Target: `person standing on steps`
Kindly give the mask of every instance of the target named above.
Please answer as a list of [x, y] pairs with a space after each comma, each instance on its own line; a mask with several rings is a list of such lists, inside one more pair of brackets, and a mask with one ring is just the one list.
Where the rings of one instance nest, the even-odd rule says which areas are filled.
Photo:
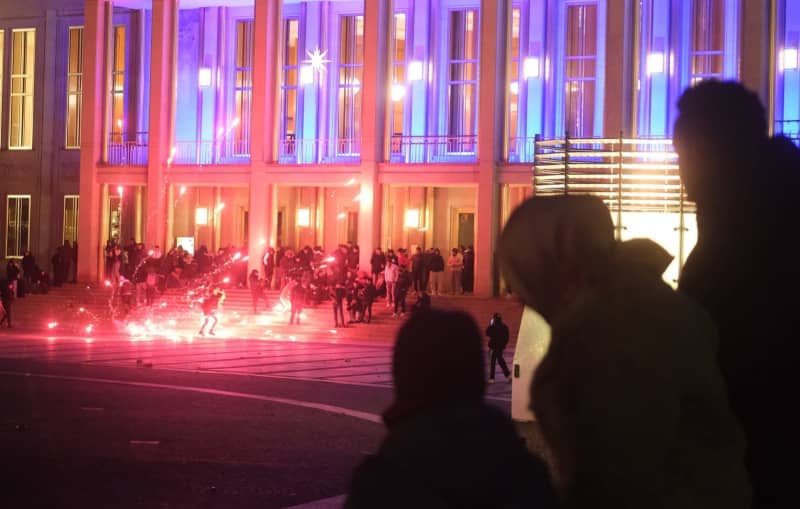
[[300, 325], [301, 315], [305, 305], [307, 289], [304, 285], [304, 282], [299, 282], [292, 287], [290, 300], [291, 304], [291, 311], [289, 325], [295, 324]]
[[386, 287], [386, 307], [393, 307], [394, 303], [396, 283], [397, 283], [399, 276], [399, 267], [396, 258], [392, 257], [386, 259], [386, 266], [384, 272], [384, 279]]
[[512, 379], [511, 373], [503, 357], [503, 352], [509, 341], [509, 330], [506, 324], [502, 320], [500, 313], [495, 313], [488, 328], [486, 329], [485, 334], [489, 339], [488, 345], [490, 356], [490, 373], [488, 383], [494, 383], [496, 365], [499, 363], [501, 369], [508, 382], [511, 383]]

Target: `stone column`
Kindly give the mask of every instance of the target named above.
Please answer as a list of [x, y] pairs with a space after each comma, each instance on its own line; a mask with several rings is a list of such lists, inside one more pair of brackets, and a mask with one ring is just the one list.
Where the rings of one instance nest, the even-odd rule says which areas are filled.
[[261, 259], [266, 248], [274, 243], [273, 220], [275, 215], [274, 186], [269, 179], [264, 167], [264, 162], [277, 162], [277, 145], [279, 102], [282, 63], [281, 56], [281, 44], [283, 36], [283, 26], [281, 14], [281, 0], [256, 0], [255, 5], [254, 37], [253, 106], [251, 137], [251, 169], [248, 217], [248, 270], [261, 269]]
[[152, 38], [150, 88], [150, 107], [148, 141], [147, 208], [145, 242], [148, 247], [159, 245], [164, 251], [170, 243], [166, 236], [167, 208], [166, 185], [164, 172], [173, 144], [174, 133], [172, 128], [175, 109], [175, 56], [177, 33], [178, 0], [152, 0]]
[[105, 20], [106, 10], [111, 8], [107, 0], [84, 0], [83, 69], [83, 87], [80, 164], [79, 241], [77, 276], [81, 282], [95, 281], [99, 279], [100, 237], [101, 190], [97, 182], [97, 166], [101, 159], [103, 146], [103, 102], [105, 94], [104, 81], [104, 55], [107, 50], [105, 35]]
[[497, 164], [502, 156], [505, 132], [505, 104], [507, 65], [506, 57], [508, 32], [507, 27], [510, 14], [510, 0], [481, 0], [480, 41], [480, 55], [478, 163], [479, 173], [477, 190], [475, 260], [475, 294], [484, 297], [492, 296], [495, 292], [497, 276], [493, 261], [499, 218], [499, 185], [497, 179]]
[[361, 172], [358, 229], [358, 240], [361, 258], [359, 262], [362, 268], [368, 267], [371, 254], [380, 241], [380, 190], [378, 176], [378, 165], [385, 158], [387, 110], [389, 94], [389, 56], [391, 45], [392, 0], [373, 0], [365, 2], [364, 19], [364, 54], [363, 81], [361, 89], [362, 98], [361, 147]]

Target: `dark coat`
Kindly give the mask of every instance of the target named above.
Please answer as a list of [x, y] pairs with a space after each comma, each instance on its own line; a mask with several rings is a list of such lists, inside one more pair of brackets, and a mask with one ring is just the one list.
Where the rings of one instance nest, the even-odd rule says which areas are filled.
[[429, 267], [430, 271], [435, 272], [439, 272], [444, 271], [445, 266], [443, 257], [439, 254], [433, 254], [430, 256]]
[[800, 452], [800, 399], [796, 396], [800, 385], [800, 372], [797, 368], [800, 346], [797, 339], [800, 275], [796, 249], [788, 248], [800, 219], [800, 209], [795, 194], [789, 191], [800, 186], [800, 153], [787, 141], [778, 139], [771, 142], [757, 175], [741, 176], [714, 183], [724, 189], [714, 190], [719, 203], [697, 203], [698, 242], [688, 258], [681, 274], [679, 289], [702, 305], [716, 324], [719, 332], [719, 363], [727, 385], [732, 409], [741, 422], [748, 443], [747, 464], [753, 487], [754, 507], [788, 507], [796, 504], [795, 478], [786, 466], [795, 464]]
[[508, 417], [499, 410], [481, 402], [467, 402], [462, 404], [440, 406], [428, 411], [402, 419], [390, 428], [388, 435], [375, 455], [367, 458], [354, 472], [344, 509], [473, 508], [528, 508], [543, 509], [557, 507], [557, 502], [547, 469], [540, 460], [530, 455], [520, 441]]
[[386, 258], [384, 254], [380, 254], [374, 253], [371, 258], [370, 264], [371, 264], [372, 273], [377, 273], [381, 271], [385, 266], [386, 262]]
[[509, 341], [509, 330], [506, 324], [499, 320], [495, 320], [485, 331], [485, 335], [489, 337], [488, 347], [493, 350], [503, 350], [507, 345]]

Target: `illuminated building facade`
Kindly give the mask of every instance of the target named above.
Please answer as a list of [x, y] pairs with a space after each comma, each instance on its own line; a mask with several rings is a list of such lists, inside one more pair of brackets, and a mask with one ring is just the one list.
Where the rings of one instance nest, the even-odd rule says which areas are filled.
[[[0, 8], [0, 191], [4, 257], [15, 257], [32, 248], [42, 266], [62, 240], [79, 240], [79, 278], [95, 281], [103, 271], [102, 248], [109, 239], [135, 239], [151, 245], [217, 248], [231, 244], [248, 246], [251, 266], [256, 267], [266, 246], [323, 246], [327, 251], [344, 242], [359, 243], [365, 265], [373, 248], [475, 246], [476, 293], [490, 296], [502, 288], [492, 264], [495, 237], [514, 206], [533, 192], [531, 169], [537, 152], [566, 139], [627, 139], [625, 152], [648, 152], [636, 140], [670, 138], [677, 97], [689, 84], [706, 78], [740, 79], [768, 103], [773, 129], [797, 137], [800, 127], [800, 4], [788, 0], [183, 0], [44, 0], [37, 2], [4, 2]], [[668, 142], [660, 155], [638, 154], [623, 170], [635, 172], [644, 162], [670, 172], [675, 167]], [[595, 160], [615, 164], [613, 143]], [[646, 226], [629, 224], [619, 230], [654, 235]], [[688, 252], [692, 233], [675, 241]], [[675, 175], [663, 179], [675, 193]]]

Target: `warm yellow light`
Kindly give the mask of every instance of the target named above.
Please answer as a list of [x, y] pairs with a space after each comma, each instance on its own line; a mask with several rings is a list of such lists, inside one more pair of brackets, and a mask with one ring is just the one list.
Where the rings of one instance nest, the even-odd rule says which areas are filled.
[[407, 209], [405, 213], [405, 219], [404, 223], [406, 228], [419, 228], [420, 224], [420, 213], [419, 209]]
[[406, 90], [404, 86], [400, 84], [393, 84], [391, 88], [391, 98], [393, 102], [398, 102], [402, 100], [405, 95]]
[[337, 219], [340, 220], [344, 220], [346, 217], [346, 213], [342, 212], [338, 214], [337, 215]]
[[297, 225], [300, 227], [310, 227], [310, 208], [301, 208], [297, 210]]
[[208, 208], [196, 208], [195, 215], [195, 225], [208, 225]]

